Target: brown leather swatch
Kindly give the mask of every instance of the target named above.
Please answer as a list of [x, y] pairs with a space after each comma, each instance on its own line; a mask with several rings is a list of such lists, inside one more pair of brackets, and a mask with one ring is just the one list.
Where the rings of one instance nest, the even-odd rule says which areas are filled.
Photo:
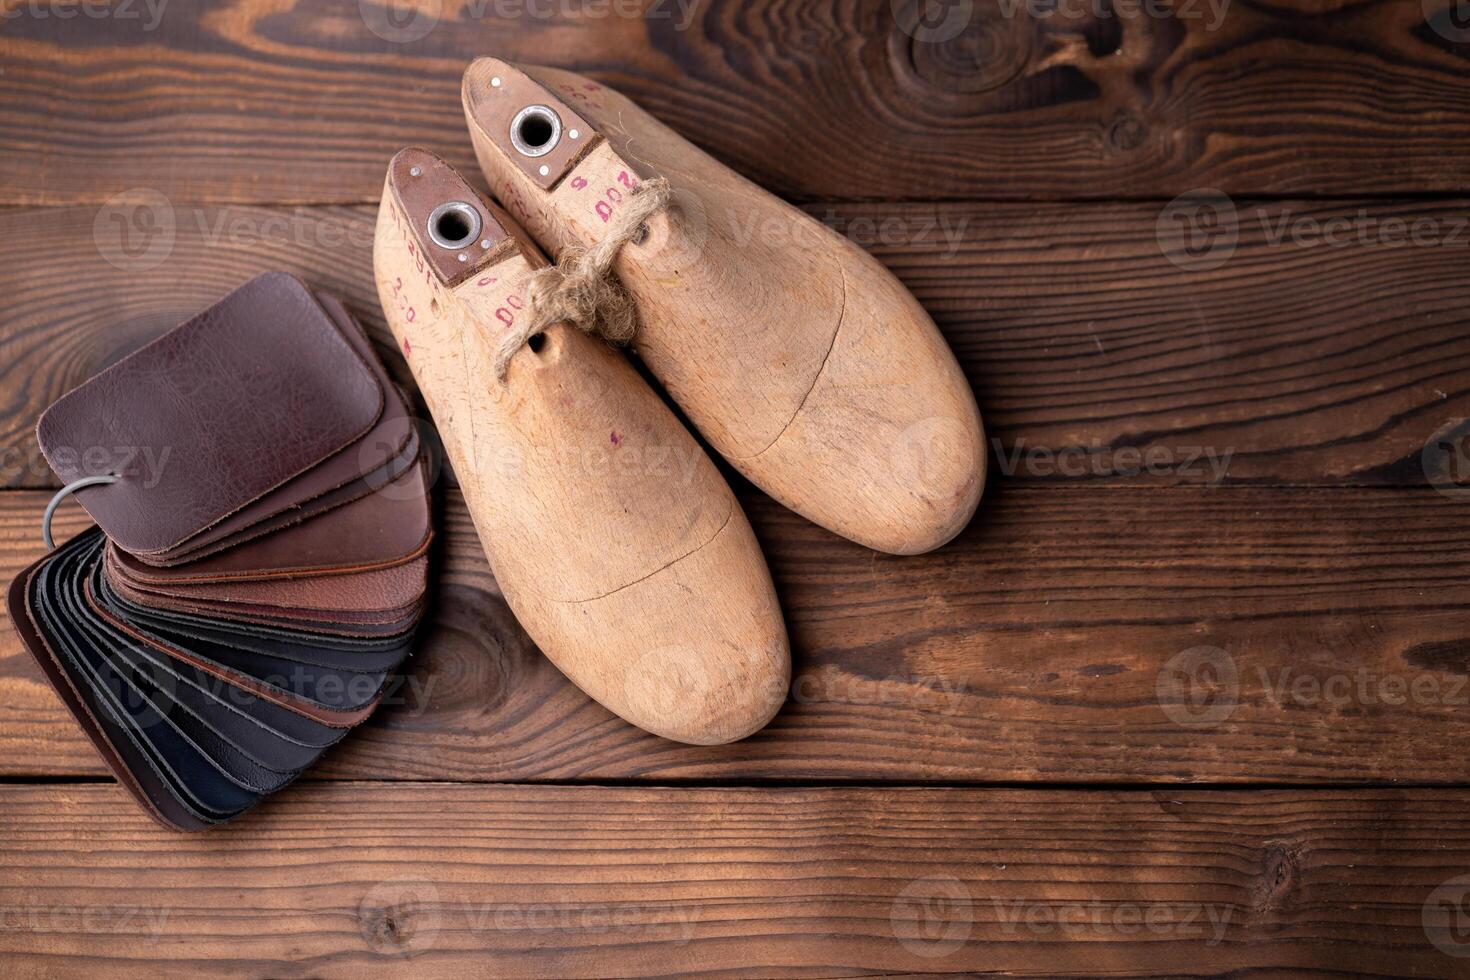
[[376, 612], [358, 612], [301, 610], [252, 604], [203, 602], [134, 589], [129, 583], [114, 578], [109, 573], [108, 584], [126, 601], [153, 609], [174, 612], [197, 617], [271, 626], [278, 626], [349, 637], [389, 636], [411, 628], [427, 605], [423, 596], [401, 608]]
[[164, 567], [148, 564], [109, 543], [109, 555], [123, 577], [141, 587], [347, 573], [389, 567], [418, 557], [427, 549], [431, 536], [426, 462], [422, 460], [386, 486], [339, 507], [186, 564]]
[[163, 552], [211, 526], [277, 486], [311, 468], [369, 431], [382, 415], [385, 395], [381, 384], [320, 303], [298, 279], [282, 273], [268, 273], [251, 280], [211, 308], [110, 367], [52, 405], [38, 423], [38, 439], [48, 462], [63, 480], [120, 471], [120, 482], [83, 489], [76, 496], [105, 532], [125, 550]]
[[315, 296], [345, 341], [363, 358], [384, 395], [384, 409], [372, 428], [314, 467], [279, 486], [163, 554], [141, 556], [146, 560], [167, 563], [212, 553], [214, 545], [229, 546], [249, 536], [246, 532], [271, 518], [315, 502], [334, 506], [368, 492], [374, 487], [363, 483], [357, 493], [337, 495], [334, 502], [324, 498], [373, 474], [407, 451], [417, 435], [406, 403], [372, 349], [370, 341], [338, 300], [322, 293]]
[[399, 565], [357, 573], [198, 583], [177, 583], [142, 585], [128, 580], [109, 552], [105, 571], [115, 586], [121, 581], [138, 594], [171, 597], [197, 603], [246, 606], [328, 614], [380, 614], [399, 610], [418, 601], [424, 594], [428, 559], [424, 556]]
[[135, 554], [141, 561], [162, 567], [168, 567], [190, 562], [239, 546], [260, 536], [296, 525], [309, 518], [354, 501], [382, 487], [412, 467], [420, 456], [420, 442], [416, 428], [411, 427], [403, 451], [377, 470], [302, 503], [286, 507], [272, 515], [237, 528], [234, 516], [216, 527], [222, 531], [228, 529], [230, 533], [216, 540], [212, 533], [207, 541], [204, 535], [197, 536], [179, 547], [164, 553], [148, 555]]

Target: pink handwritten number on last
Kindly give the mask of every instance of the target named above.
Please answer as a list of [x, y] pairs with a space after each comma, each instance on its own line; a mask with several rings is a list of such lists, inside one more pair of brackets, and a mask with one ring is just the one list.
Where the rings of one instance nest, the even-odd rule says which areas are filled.
[[[594, 205], [594, 212], [604, 224], [610, 221], [616, 205], [624, 200], [624, 192], [615, 186], [611, 186], [606, 188], [602, 195], [605, 200], [597, 200]], [[639, 182], [625, 170], [619, 172], [617, 182], [629, 190], [636, 188]], [[579, 186], [575, 178], [572, 183], [572, 187], [579, 188], [587, 185], [584, 179]]]

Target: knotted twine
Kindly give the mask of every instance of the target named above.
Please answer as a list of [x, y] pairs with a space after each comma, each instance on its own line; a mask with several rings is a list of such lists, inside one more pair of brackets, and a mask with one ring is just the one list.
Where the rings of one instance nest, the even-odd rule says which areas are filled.
[[604, 237], [588, 248], [575, 243], [565, 248], [558, 264], [537, 270], [529, 279], [525, 291], [527, 314], [520, 324], [503, 336], [495, 354], [494, 365], [497, 378], [504, 381], [511, 358], [534, 336], [554, 324], [565, 321], [586, 333], [601, 337], [614, 344], [627, 344], [634, 335], [637, 324], [636, 305], [623, 286], [610, 275], [610, 268], [621, 248], [629, 242], [643, 239], [646, 221], [669, 206], [670, 194], [666, 178], [644, 180], [630, 192], [627, 203], [610, 225]]

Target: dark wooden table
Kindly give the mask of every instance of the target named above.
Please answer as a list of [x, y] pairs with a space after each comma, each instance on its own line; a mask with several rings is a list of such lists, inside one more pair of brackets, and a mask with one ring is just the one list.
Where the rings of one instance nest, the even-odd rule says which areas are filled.
[[639, 733], [586, 699], [535, 651], [501, 601], [455, 489], [442, 480], [434, 613], [403, 694], [305, 780], [235, 824], [194, 837], [161, 832], [115, 786], [8, 626], [0, 636], [0, 966], [5, 975], [497, 976], [852, 975], [945, 972], [1108, 975], [1470, 975], [1470, 439], [1470, 23], [1443, 0], [1338, 2], [953, 0], [918, 21], [909, 0], [418, 0], [410, 7], [299, 0], [6, 0], [0, 7], [0, 561], [7, 578], [39, 553], [38, 515], [55, 482], [37, 454], [32, 426], [48, 402], [260, 270], [286, 268], [350, 300], [403, 380], [371, 283], [371, 229], [387, 158], [413, 142], [474, 168], [457, 95], [461, 69], [479, 53], [571, 66], [622, 89], [727, 163], [872, 248], [936, 316], [973, 382], [995, 444], [993, 475], [979, 517], [953, 545], [922, 559], [878, 556], [811, 526], [747, 487], [740, 490], [778, 579], [796, 656], [792, 698], [767, 731], [728, 748], [689, 748]]

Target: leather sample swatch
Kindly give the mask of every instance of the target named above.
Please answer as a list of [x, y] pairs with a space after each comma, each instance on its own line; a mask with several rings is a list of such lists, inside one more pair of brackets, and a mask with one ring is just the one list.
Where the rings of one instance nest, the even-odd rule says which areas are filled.
[[[118, 481], [81, 489], [76, 497], [98, 523], [24, 569], [8, 589], [8, 611], [21, 639], [115, 775], [152, 817], [177, 830], [196, 830], [233, 818], [294, 779], [379, 706], [407, 655], [425, 605], [431, 529], [427, 470], [406, 403], [344, 307], [285, 274], [268, 273], [250, 281], [213, 307], [94, 377], [49, 408], [37, 427], [44, 454], [63, 481], [111, 472]], [[110, 455], [86, 451], [93, 446], [122, 447]]]

